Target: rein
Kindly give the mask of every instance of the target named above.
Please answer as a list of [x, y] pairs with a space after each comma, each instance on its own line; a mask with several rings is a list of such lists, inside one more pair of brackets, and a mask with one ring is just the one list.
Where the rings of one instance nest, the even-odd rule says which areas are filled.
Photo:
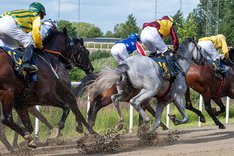
[[62, 56], [62, 53], [57, 51], [51, 50], [44, 48], [44, 50], [45, 52], [53, 54]]
[[51, 50], [44, 48], [44, 51], [51, 54], [58, 55], [61, 57], [63, 58], [61, 59], [64, 59], [69, 65], [70, 63], [70, 62], [64, 55], [63, 56], [61, 52], [57, 51]]

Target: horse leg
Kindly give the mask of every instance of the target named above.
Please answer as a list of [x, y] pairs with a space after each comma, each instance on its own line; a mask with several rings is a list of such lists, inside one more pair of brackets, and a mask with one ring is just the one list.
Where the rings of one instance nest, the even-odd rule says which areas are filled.
[[11, 152], [12, 151], [14, 151], [13, 147], [11, 145], [8, 141], [6, 137], [4, 127], [0, 121], [0, 140], [7, 149], [7, 150]]
[[122, 93], [124, 92], [121, 92], [117, 94], [113, 94], [111, 97], [112, 100], [118, 115], [119, 121], [119, 122], [115, 127], [116, 130], [119, 131], [123, 128], [123, 124], [124, 120], [122, 116], [122, 114], [119, 106], [119, 102], [120, 102], [122, 98]]
[[185, 112], [185, 105], [183, 104], [183, 100], [182, 96], [178, 96], [180, 95], [176, 96], [174, 100], [173, 101], [173, 102], [181, 114], [182, 116], [182, 120], [180, 120], [176, 119], [176, 117], [172, 120], [175, 126], [176, 125], [177, 125], [185, 123], [188, 121], [188, 118]]
[[163, 112], [164, 107], [165, 109], [166, 104], [162, 103], [157, 103], [156, 106], [155, 118], [153, 127], [151, 131], [151, 133], [154, 133], [155, 131], [159, 126], [161, 122], [159, 121], [161, 121], [161, 117]]
[[63, 112], [61, 117], [57, 125], [57, 127], [56, 127], [52, 129], [51, 128], [51, 133], [49, 137], [50, 139], [54, 139], [58, 137], [60, 133], [60, 132], [64, 127], [65, 126], [65, 122], [70, 111], [70, 110], [69, 106], [65, 104], [62, 102], [60, 102], [60, 108], [62, 108]]
[[54, 128], [53, 127], [48, 121], [36, 108], [37, 107], [31, 107], [29, 108], [28, 109], [28, 110], [30, 113], [31, 114], [37, 118], [49, 128], [50, 130]]
[[[13, 121], [12, 111], [12, 107], [10, 107], [10, 105], [9, 98], [7, 103], [5, 99], [4, 100], [4, 105], [1, 101], [0, 103], [1, 111], [0, 115], [1, 113], [1, 119], [3, 124], [8, 126], [10, 128], [15, 131], [19, 134], [26, 140], [28, 141], [28, 146], [34, 148], [36, 147], [34, 140], [34, 139], [30, 134], [30, 133], [23, 128], [22, 128]], [[13, 104], [12, 105], [13, 107]]]
[[205, 117], [204, 116], [201, 111], [193, 107], [190, 97], [190, 89], [191, 88], [187, 87], [187, 90], [185, 94], [185, 98], [186, 102], [185, 105], [186, 109], [187, 109], [195, 113], [200, 117], [200, 121], [203, 123], [207, 122], [206, 121]]
[[95, 98], [94, 100], [90, 101], [90, 108], [88, 112], [88, 121], [89, 125], [93, 127], [95, 123], [96, 118], [98, 111], [104, 107], [105, 107], [112, 103], [111, 98], [112, 97], [104, 97], [104, 98], [102, 97], [101, 99], [97, 99]]
[[[150, 106], [150, 102], [148, 99], [147, 101], [142, 103], [142, 108], [144, 109], [145, 108], [154, 118], [155, 116], [155, 112], [151, 105]], [[162, 127], [163, 130], [168, 130], [168, 127], [163, 123], [161, 121], [159, 126]], [[143, 120], [141, 116], [139, 114], [139, 126], [141, 122], [142, 125]]]
[[66, 103], [68, 103], [71, 110], [74, 114], [76, 118], [76, 120], [78, 124], [76, 130], [78, 133], [82, 133], [83, 131], [83, 127], [82, 123], [83, 123], [85, 127], [86, 127], [90, 134], [96, 134], [96, 133], [93, 129], [86, 121], [79, 109], [77, 105], [76, 99], [75, 98], [73, 94], [74, 93], [71, 93], [70, 91], [66, 93], [67, 98]]
[[215, 115], [217, 116], [225, 112], [226, 108], [221, 99], [222, 98], [213, 98], [215, 99], [211, 99], [220, 107], [220, 111], [214, 111]]
[[34, 130], [31, 122], [30, 119], [28, 111], [28, 109], [22, 109], [18, 107], [15, 108], [18, 115], [18, 117], [17, 121], [19, 121], [19, 117], [20, 118], [26, 130], [31, 134], [33, 131]]
[[[18, 135], [19, 137], [18, 133], [15, 132], [14, 134], [14, 138], [12, 144], [12, 145], [14, 148], [18, 148], [19, 147], [18, 142]], [[17, 118], [17, 123], [22, 124], [22, 122], [19, 116]]]
[[149, 120], [150, 120], [147, 114], [145, 113], [140, 104], [145, 100], [150, 98], [154, 96], [155, 92], [151, 90], [150, 91], [148, 90], [142, 89], [139, 94], [134, 97], [130, 100], [130, 103], [135, 109], [136, 110], [138, 111], [144, 120], [146, 125], [146, 126], [144, 127], [147, 131], [149, 127]]
[[209, 98], [206, 97], [208, 96], [203, 96], [204, 101], [205, 105], [205, 108], [208, 113], [211, 117], [215, 123], [219, 128], [220, 129], [225, 129], [226, 128], [216, 117], [212, 109], [211, 104], [211, 99]]

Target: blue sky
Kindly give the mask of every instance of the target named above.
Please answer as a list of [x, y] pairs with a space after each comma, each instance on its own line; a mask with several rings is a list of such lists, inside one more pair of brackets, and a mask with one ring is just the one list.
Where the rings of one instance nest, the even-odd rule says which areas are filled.
[[[49, 18], [58, 19], [58, 1], [60, 1], [60, 19], [63, 19], [71, 21], [77, 21], [86, 22], [94, 24], [100, 28], [104, 33], [109, 30], [113, 31], [115, 25], [126, 21], [129, 14], [133, 14], [137, 21], [138, 26], [142, 26], [144, 22], [148, 22], [154, 20], [156, 15], [155, 10], [155, 2], [157, 1], [157, 19], [165, 15], [174, 15], [179, 9], [181, 4], [182, 11], [185, 17], [199, 4], [199, 0], [38, 0], [40, 2], [46, 7], [47, 15], [45, 18]], [[0, 0], [0, 14], [6, 11], [17, 9], [27, 9], [29, 4], [35, 1], [29, 0]], [[78, 11], [78, 1], [80, 1], [80, 11]], [[80, 13], [80, 16], [77, 15]]]

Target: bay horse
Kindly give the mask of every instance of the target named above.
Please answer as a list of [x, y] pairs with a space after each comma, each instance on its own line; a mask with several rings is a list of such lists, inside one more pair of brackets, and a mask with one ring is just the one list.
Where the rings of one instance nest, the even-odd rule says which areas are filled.
[[[94, 70], [91, 63], [90, 63], [88, 50], [81, 44], [76, 41], [78, 40], [72, 41], [67, 34], [67, 30], [63, 28], [63, 32], [55, 31], [44, 41], [44, 49], [43, 51], [35, 49], [34, 54], [36, 65], [39, 69], [37, 73], [39, 79], [35, 82], [31, 82], [25, 87], [26, 82], [24, 81], [22, 77], [17, 77], [14, 71], [12, 62], [9, 56], [2, 50], [0, 50], [0, 110], [2, 123], [6, 125], [15, 131], [28, 141], [28, 147], [36, 147], [35, 141], [31, 134], [33, 130], [27, 108], [37, 105], [45, 105], [58, 107], [63, 109], [63, 113], [57, 128], [62, 129], [70, 110], [74, 113], [78, 124], [77, 129], [78, 132], [83, 132], [82, 123], [87, 128], [90, 133], [94, 134], [96, 132], [88, 125], [77, 106], [76, 99], [71, 90], [71, 83], [65, 70], [59, 70], [59, 69], [63, 68], [59, 63], [61, 59], [64, 62], [70, 62], [84, 70], [88, 73]], [[21, 120], [25, 128], [23, 128], [13, 121], [12, 111], [14, 107]], [[58, 70], [58, 74], [54, 73]], [[59, 78], [60, 73], [62, 73]]]
[[[119, 102], [125, 94], [129, 94], [128, 89], [129, 84], [135, 88], [139, 90], [139, 92], [137, 95], [130, 99], [130, 104], [137, 110], [144, 120], [147, 127], [149, 122], [149, 118], [142, 108], [141, 105], [142, 102], [151, 98], [152, 97], [156, 97], [157, 101], [155, 117], [154, 125], [151, 132], [154, 132], [158, 127], [160, 123], [162, 112], [165, 106], [172, 100], [182, 115], [183, 120], [175, 119], [176, 124], [181, 124], [187, 122], [188, 118], [185, 112], [185, 107], [183, 103], [183, 98], [182, 98], [186, 91], [186, 87], [185, 74], [188, 72], [191, 61], [193, 58], [198, 63], [203, 57], [199, 48], [198, 47], [196, 42], [191, 39], [184, 39], [179, 49], [176, 59], [175, 59], [180, 68], [182, 72], [178, 75], [176, 80], [172, 83], [162, 78], [162, 72], [158, 64], [153, 60], [147, 57], [138, 55], [130, 57], [124, 61], [125, 62], [114, 69], [108, 69], [101, 71], [96, 81], [88, 86], [92, 89], [88, 92], [91, 97], [95, 97], [101, 93], [105, 90], [112, 87], [115, 83], [117, 88], [118, 93], [111, 96], [112, 100], [117, 111], [120, 117], [121, 115], [119, 107]], [[164, 95], [163, 98], [158, 98]]]
[[[217, 76], [212, 65], [207, 61], [205, 65], [200, 66], [200, 65], [191, 64], [190, 69], [186, 76], [186, 80], [188, 87], [190, 87], [197, 92], [202, 96], [204, 101], [205, 109], [219, 128], [220, 129], [225, 129], [226, 127], [218, 120], [216, 116], [224, 112], [225, 112], [225, 106], [222, 101], [221, 98], [227, 96], [231, 98], [234, 98], [234, 62], [233, 64], [234, 58], [234, 48], [229, 49], [229, 56], [231, 60], [232, 61], [225, 61], [226, 63], [230, 68], [226, 73], [224, 77]], [[190, 88], [188, 88], [186, 94], [186, 108], [196, 113], [200, 118], [200, 122], [205, 122], [205, 118], [200, 111], [192, 106], [192, 103], [190, 97]], [[214, 111], [211, 106], [211, 100], [212, 100], [220, 107], [220, 111]]]

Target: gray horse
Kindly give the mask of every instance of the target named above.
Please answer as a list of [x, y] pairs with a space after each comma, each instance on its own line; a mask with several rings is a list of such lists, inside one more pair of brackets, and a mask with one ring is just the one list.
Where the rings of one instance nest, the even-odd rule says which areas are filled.
[[124, 63], [120, 65], [115, 69], [106, 69], [100, 72], [98, 79], [92, 84], [91, 95], [98, 95], [104, 90], [111, 87], [114, 84], [116, 84], [118, 92], [117, 94], [112, 95], [112, 100], [121, 119], [122, 118], [121, 113], [119, 106], [119, 102], [122, 98], [124, 94], [128, 94], [127, 89], [129, 84], [135, 88], [139, 90], [139, 93], [130, 100], [130, 104], [138, 111], [146, 123], [146, 128], [149, 124], [149, 118], [143, 110], [140, 104], [144, 101], [153, 97], [157, 98], [156, 112], [155, 117], [154, 125], [151, 132], [154, 132], [158, 127], [160, 123], [161, 116], [164, 108], [169, 102], [173, 102], [176, 106], [182, 115], [182, 120], [174, 118], [174, 124], [180, 124], [185, 123], [189, 120], [185, 112], [185, 106], [182, 98], [186, 91], [186, 85], [185, 76], [189, 69], [190, 64], [193, 59], [195, 62], [199, 62], [203, 57], [196, 43], [191, 39], [185, 39], [181, 44], [177, 55], [175, 59], [177, 65], [181, 70], [180, 74], [177, 76], [176, 80], [172, 83], [162, 77], [162, 71], [159, 65], [153, 60], [148, 57], [138, 55], [130, 57], [124, 61]]

